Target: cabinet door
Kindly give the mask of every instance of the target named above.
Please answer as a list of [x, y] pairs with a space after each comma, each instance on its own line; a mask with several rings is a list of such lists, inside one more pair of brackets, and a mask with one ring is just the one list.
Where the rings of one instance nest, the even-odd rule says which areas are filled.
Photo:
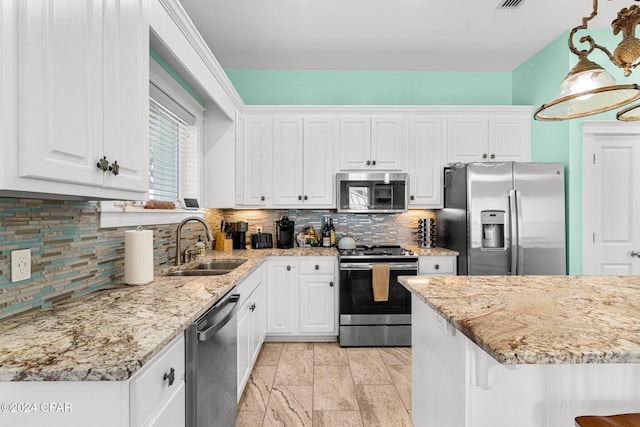
[[448, 162], [453, 163], [461, 162], [463, 163], [485, 161], [489, 161], [488, 146], [488, 122], [487, 117], [475, 116], [453, 117], [448, 119], [447, 156]]
[[334, 120], [329, 117], [304, 118], [304, 204], [308, 205], [328, 207], [335, 207], [336, 201], [334, 195], [334, 184], [335, 180], [333, 151], [334, 141]]
[[374, 117], [371, 121], [371, 164], [373, 169], [388, 170], [402, 170], [403, 166], [403, 156], [405, 143], [404, 136], [405, 119], [393, 117], [389, 118], [379, 117]]
[[273, 153], [273, 206], [291, 206], [302, 205], [304, 197], [303, 182], [303, 135], [302, 118], [298, 117], [284, 118], [273, 118]]
[[243, 305], [239, 308], [237, 316], [237, 377], [237, 400], [239, 401], [246, 383], [251, 371], [251, 356], [253, 317], [251, 307], [252, 303], [252, 299], [247, 299]]
[[340, 169], [345, 171], [356, 170], [369, 169], [371, 164], [371, 121], [369, 117], [340, 117], [339, 142], [340, 151], [339, 156], [339, 161]]
[[436, 207], [441, 205], [442, 181], [442, 165], [441, 155], [443, 119], [436, 117], [414, 117], [409, 119], [409, 185], [410, 189], [409, 206], [414, 207], [423, 206]]
[[117, 175], [110, 172], [104, 174], [104, 187], [143, 192], [148, 191], [149, 169], [149, 146], [148, 142], [149, 104], [149, 33], [147, 21], [146, 1], [112, 0], [104, 3], [104, 124], [104, 153], [111, 164], [117, 161], [119, 170]]
[[243, 149], [242, 154], [244, 167], [241, 175], [237, 177], [243, 184], [243, 198], [242, 205], [259, 206], [268, 206], [271, 198], [271, 168], [272, 158], [270, 128], [269, 120], [265, 117], [255, 117], [245, 116]]
[[507, 116], [491, 117], [489, 120], [489, 159], [493, 161], [499, 161], [503, 162], [510, 161], [527, 162], [530, 158], [530, 117], [528, 116]]
[[250, 366], [252, 367], [259, 354], [266, 332], [266, 318], [267, 308], [265, 294], [266, 296], [266, 285], [262, 282], [254, 293], [252, 298], [254, 306], [252, 313], [252, 341], [250, 359]]
[[335, 275], [308, 274], [310, 275], [300, 275], [299, 285], [300, 289], [300, 333], [325, 333], [330, 334], [335, 333]]
[[299, 293], [298, 288], [298, 259], [290, 259], [288, 260], [269, 260], [268, 271], [267, 312], [267, 334], [295, 334], [298, 330], [298, 322], [299, 304], [298, 297]]
[[62, 0], [34, 0], [30, 1], [18, 1], [18, 87], [19, 99], [18, 104], [19, 176], [95, 186], [102, 186], [104, 173], [97, 169], [96, 164], [103, 155], [103, 86], [102, 29], [103, 5], [101, 0], [72, 1]]
[[244, 157], [244, 116], [237, 112], [236, 117], [235, 129], [236, 133], [235, 138], [236, 149], [235, 164], [235, 168], [236, 177], [235, 184], [236, 192], [235, 203], [241, 206], [244, 202], [244, 164], [245, 166]]

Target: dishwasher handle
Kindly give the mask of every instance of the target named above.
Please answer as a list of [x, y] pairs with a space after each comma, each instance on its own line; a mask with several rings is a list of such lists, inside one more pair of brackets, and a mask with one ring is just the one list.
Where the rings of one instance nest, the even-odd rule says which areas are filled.
[[217, 322], [208, 328], [202, 331], [198, 331], [197, 336], [199, 341], [203, 342], [208, 340], [212, 337], [229, 322], [236, 313], [238, 303], [240, 298], [240, 294], [232, 294], [227, 300], [225, 307], [231, 307], [223, 317]]

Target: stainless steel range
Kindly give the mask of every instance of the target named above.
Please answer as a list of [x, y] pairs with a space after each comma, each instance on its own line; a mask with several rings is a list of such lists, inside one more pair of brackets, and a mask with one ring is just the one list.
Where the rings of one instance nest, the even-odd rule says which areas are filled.
[[[397, 282], [398, 276], [416, 275], [418, 256], [412, 252], [399, 246], [360, 246], [353, 249], [339, 249], [340, 282], [339, 311], [339, 342], [341, 346], [411, 346], [411, 301], [410, 292]], [[373, 281], [374, 267], [378, 264], [388, 264], [388, 298], [384, 301], [375, 301], [373, 293]], [[377, 267], [375, 274], [380, 274]]]

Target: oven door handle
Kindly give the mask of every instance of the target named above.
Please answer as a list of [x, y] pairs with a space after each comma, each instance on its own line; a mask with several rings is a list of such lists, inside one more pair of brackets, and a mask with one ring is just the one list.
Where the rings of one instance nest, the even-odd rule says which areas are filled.
[[[340, 271], [361, 270], [373, 270], [373, 263], [340, 263]], [[417, 263], [389, 263], [390, 270], [406, 270], [417, 271], [418, 269]]]

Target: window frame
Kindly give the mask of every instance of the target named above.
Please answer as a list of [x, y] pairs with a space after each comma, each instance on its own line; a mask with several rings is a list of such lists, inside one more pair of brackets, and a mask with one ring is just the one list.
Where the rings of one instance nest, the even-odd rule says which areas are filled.
[[[189, 216], [204, 217], [204, 209], [192, 210], [186, 210], [182, 201], [181, 208], [172, 210], [146, 209], [142, 206], [136, 206], [129, 202], [119, 201], [100, 201], [98, 209], [100, 213], [100, 228], [178, 223], [183, 219]], [[194, 124], [198, 129], [198, 146], [197, 150], [198, 164], [198, 186], [197, 197], [199, 201], [202, 199], [203, 175], [204, 119], [205, 108], [195, 99], [164, 69], [154, 60], [154, 59], [149, 56], [149, 85], [153, 84], [195, 118]], [[147, 111], [150, 107], [149, 102], [145, 103]]]

